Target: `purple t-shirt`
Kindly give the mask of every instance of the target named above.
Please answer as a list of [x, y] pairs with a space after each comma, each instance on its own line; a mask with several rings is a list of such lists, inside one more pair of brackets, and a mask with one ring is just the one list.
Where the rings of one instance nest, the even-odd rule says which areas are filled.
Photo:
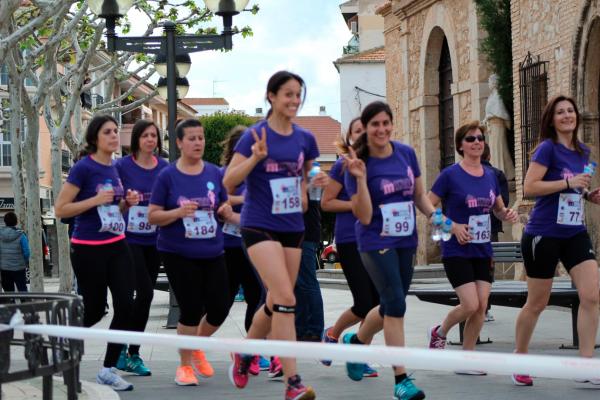
[[[492, 169], [484, 167], [484, 174], [479, 177], [468, 174], [458, 163], [444, 169], [433, 184], [431, 191], [440, 198], [444, 206], [446, 216], [456, 223], [468, 224], [471, 216], [485, 215], [490, 213], [499, 194], [499, 182]], [[487, 258], [492, 257], [492, 249], [491, 242], [481, 243], [468, 243], [461, 246], [453, 234], [451, 239], [442, 243], [442, 257]]]
[[[157, 158], [157, 165], [151, 169], [147, 169], [142, 167], [136, 163], [131, 155], [130, 155], [117, 160], [115, 164], [120, 176], [125, 193], [130, 189], [137, 191], [140, 195], [140, 199], [139, 206], [148, 206], [153, 185], [158, 175], [162, 169], [168, 165], [168, 162], [161, 158]], [[136, 233], [126, 230], [126, 237], [128, 242], [134, 244], [148, 246], [156, 245], [157, 231], [149, 233]], [[124, 215], [125, 222], [128, 223], [129, 213], [128, 210]]]
[[[224, 248], [237, 248], [242, 247], [242, 242], [240, 237], [228, 234], [224, 232]], [[245, 184], [243, 181], [236, 189], [233, 194], [237, 196], [240, 195], [244, 195], [245, 191]], [[232, 207], [233, 212], [237, 213], [241, 213], [242, 208], [243, 204], [239, 204]], [[226, 167], [222, 167], [221, 170], [223, 176], [226, 170]]]
[[[590, 149], [580, 142], [583, 151], [583, 155], [549, 139], [546, 139], [537, 146], [531, 160], [548, 168], [542, 180], [547, 181], [555, 181], [570, 178], [582, 172], [589, 159]], [[526, 234], [560, 238], [568, 238], [586, 230], [585, 225], [565, 225], [557, 223], [557, 218], [560, 193], [577, 193], [573, 190], [569, 189], [543, 196], [537, 196], [536, 201], [525, 230]]]
[[[300, 209], [292, 213], [273, 213], [273, 200], [272, 185], [284, 195], [289, 188], [272, 182], [276, 179], [299, 177], [303, 179], [303, 170], [305, 161], [317, 159], [319, 153], [315, 138], [310, 132], [294, 124], [292, 134], [286, 136], [273, 131], [268, 125], [267, 121], [263, 120], [245, 131], [235, 147], [235, 151], [249, 158], [252, 154], [251, 147], [255, 142], [250, 129], [255, 129], [260, 138], [262, 128], [266, 127], [268, 153], [267, 157], [258, 163], [246, 178], [246, 193], [244, 206], [241, 215], [241, 226], [260, 228], [277, 232], [300, 232], [304, 230], [303, 216], [301, 206], [301, 194], [293, 199], [296, 206], [300, 205]], [[285, 208], [288, 205], [281, 202]]]
[[[373, 209], [372, 219], [370, 225], [363, 225], [357, 220], [355, 224], [355, 232], [360, 252], [364, 252], [394, 248], [415, 248], [417, 244], [416, 214], [414, 204], [411, 207], [414, 228], [409, 236], [385, 236], [381, 235], [384, 226], [381, 206], [386, 204], [410, 202], [414, 202], [415, 179], [422, 175], [413, 148], [395, 141], [391, 141], [393, 152], [389, 157], [383, 158], [369, 157], [366, 162], [367, 174], [367, 182]], [[356, 179], [346, 170], [345, 175], [345, 185], [347, 193], [351, 197], [356, 194], [357, 188]]]
[[[82, 201], [95, 196], [101, 186], [105, 184], [107, 180], [110, 180], [116, 195], [112, 204], [118, 204], [123, 196], [123, 189], [118, 172], [114, 165], [108, 166], [94, 161], [91, 156], [86, 156], [73, 165], [66, 181], [80, 189], [74, 200], [76, 202]], [[72, 238], [76, 240], [93, 241], [102, 241], [114, 239], [116, 234], [108, 232], [99, 232], [101, 226], [101, 222], [96, 206], [75, 217], [74, 228]]]
[[[346, 212], [340, 212], [336, 213], [334, 233], [335, 241], [337, 243], [352, 243], [356, 242], [356, 237], [354, 228], [357, 220], [351, 211]], [[342, 185], [340, 190], [336, 199], [344, 201], [349, 201], [350, 199], [345, 189], [344, 174], [344, 159], [340, 157], [332, 167], [329, 174], [330, 178]]]
[[[216, 213], [221, 203], [227, 200], [226, 190], [222, 186], [220, 169], [215, 165], [205, 161], [203, 171], [196, 175], [188, 175], [178, 170], [175, 163], [171, 163], [160, 172], [153, 187], [150, 203], [163, 207], [165, 211], [179, 208], [181, 198], [196, 201], [199, 205], [198, 210], [212, 211]], [[179, 254], [186, 257], [196, 259], [217, 257], [223, 253], [223, 234], [220, 227], [216, 228], [215, 237], [207, 239], [193, 239], [185, 237], [185, 227], [181, 218], [168, 225], [163, 226], [158, 230], [157, 249], [161, 251]]]

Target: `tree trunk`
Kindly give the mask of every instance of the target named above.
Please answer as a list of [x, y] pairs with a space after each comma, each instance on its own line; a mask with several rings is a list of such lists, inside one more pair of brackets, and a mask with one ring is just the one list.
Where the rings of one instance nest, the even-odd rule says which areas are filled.
[[9, 85], [10, 107], [10, 125], [11, 147], [11, 173], [12, 177], [11, 182], [14, 199], [14, 210], [18, 218], [23, 227], [27, 218], [26, 207], [25, 189], [24, 184], [22, 146], [23, 139], [20, 96], [20, 85], [15, 85], [10, 78]]

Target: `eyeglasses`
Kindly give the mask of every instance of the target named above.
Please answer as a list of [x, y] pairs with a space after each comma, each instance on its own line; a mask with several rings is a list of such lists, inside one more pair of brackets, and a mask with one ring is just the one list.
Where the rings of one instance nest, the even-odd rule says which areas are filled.
[[468, 136], [464, 137], [464, 141], [471, 143], [475, 142], [477, 140], [480, 142], [485, 142], [485, 139], [483, 135], [478, 135], [476, 136]]

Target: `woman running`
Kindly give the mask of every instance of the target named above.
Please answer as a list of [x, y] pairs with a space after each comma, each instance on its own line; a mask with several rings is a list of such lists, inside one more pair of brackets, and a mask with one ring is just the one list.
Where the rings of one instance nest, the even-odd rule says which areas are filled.
[[[139, 120], [134, 125], [131, 136], [131, 155], [119, 159], [116, 163], [116, 167], [125, 190], [136, 191], [140, 198], [140, 204], [130, 208], [125, 215], [126, 225], [126, 238], [133, 257], [135, 274], [135, 297], [131, 318], [132, 330], [143, 332], [147, 324], [160, 264], [160, 257], [156, 247], [157, 234], [155, 225], [151, 225], [148, 221], [148, 204], [150, 199], [152, 187], [160, 171], [169, 164], [158, 156], [162, 149], [158, 126], [154, 122], [146, 120]], [[150, 369], [145, 366], [143, 361], [139, 354], [139, 345], [124, 346], [119, 358], [116, 367], [121, 370], [143, 376], [151, 375]]]
[[[518, 215], [515, 211], [506, 208], [500, 194], [500, 185], [494, 171], [481, 163], [481, 157], [484, 150], [485, 139], [484, 135], [485, 129], [477, 120], [459, 127], [455, 135], [455, 147], [463, 159], [459, 162], [443, 170], [434, 183], [428, 196], [433, 205], [437, 206], [442, 203], [446, 212], [446, 216], [452, 220], [452, 237], [447, 241], [442, 242], [442, 260], [446, 274], [459, 299], [460, 304], [451, 310], [441, 324], [429, 329], [429, 348], [444, 349], [446, 341], [446, 336], [452, 327], [465, 320], [463, 350], [474, 350], [483, 324], [494, 272], [492, 259], [490, 211], [502, 221], [516, 222]], [[456, 370], [457, 373], [473, 375], [485, 375], [485, 371]]]
[[[364, 265], [378, 291], [380, 298], [380, 306], [371, 310], [357, 333], [346, 333], [343, 337], [343, 342], [349, 344], [369, 344], [375, 334], [383, 327], [386, 346], [404, 346], [404, 317], [406, 310], [406, 296], [412, 279], [414, 258], [417, 244], [417, 232], [415, 222], [415, 207], [427, 216], [431, 216], [435, 209], [425, 193], [415, 152], [412, 147], [391, 140], [393, 129], [393, 117], [390, 107], [382, 102], [374, 102], [365, 107], [361, 115], [361, 121], [366, 131], [352, 146], [346, 160], [345, 188], [352, 202], [352, 212], [358, 220], [355, 227], [360, 255]], [[415, 400], [425, 398], [424, 392], [414, 385], [403, 366], [394, 366], [395, 381], [394, 398], [401, 400]], [[362, 380], [365, 364], [347, 363], [348, 376], [354, 380]]]
[[[242, 238], [250, 258], [268, 292], [265, 306], [256, 312], [247, 338], [264, 339], [270, 331], [271, 339], [296, 341], [294, 316], [296, 305], [294, 288], [299, 268], [304, 227], [302, 214], [308, 205], [305, 176], [319, 154], [314, 135], [292, 123], [306, 95], [304, 80], [300, 76], [284, 70], [276, 73], [268, 80], [266, 97], [271, 106], [266, 120], [261, 121], [245, 132], [235, 148], [235, 152], [223, 179], [229, 193], [234, 193], [236, 187], [246, 179], [246, 195], [241, 217]], [[290, 400], [306, 400], [316, 398], [312, 388], [304, 386], [297, 372], [295, 358], [281, 358], [286, 384], [285, 399]], [[235, 354], [229, 373], [231, 382], [238, 388], [246, 387], [248, 380], [248, 369], [253, 355]]]
[[[538, 318], [547, 305], [551, 293], [553, 279], [558, 261], [563, 263], [577, 289], [580, 303], [578, 314], [579, 354], [583, 357], [593, 357], [598, 324], [599, 306], [599, 275], [595, 252], [584, 223], [584, 199], [600, 205], [598, 188], [589, 194], [587, 190], [591, 182], [591, 174], [583, 171], [589, 160], [590, 150], [576, 137], [581, 118], [575, 102], [572, 98], [560, 95], [550, 100], [543, 111], [539, 143], [532, 153], [531, 161], [524, 180], [524, 196], [537, 198], [522, 237], [521, 245], [527, 278], [528, 293], [527, 300], [517, 318], [516, 325], [516, 353], [526, 353]], [[512, 376], [513, 384], [523, 386], [533, 386], [532, 376], [517, 373]], [[596, 372], [588, 381], [600, 385], [600, 372]]]
[[[181, 153], [179, 159], [162, 170], [153, 186], [148, 213], [148, 222], [159, 226], [157, 247], [163, 259], [168, 279], [180, 309], [180, 315], [177, 330], [178, 335], [209, 336], [215, 333], [226, 318], [229, 310], [229, 282], [223, 254], [223, 234], [217, 222], [219, 216], [227, 222], [238, 223], [227, 201], [227, 194], [221, 183], [221, 172], [218, 166], [202, 160], [205, 148], [204, 130], [199, 120], [189, 119], [181, 122], [176, 127], [177, 145]], [[198, 380], [194, 372], [203, 377], [213, 377], [214, 371], [201, 350], [180, 349], [180, 366], [176, 369], [175, 384], [182, 386], [198, 385]]]
[[[77, 280], [79, 291], [83, 298], [84, 308], [84, 327], [91, 327], [101, 320], [105, 313], [107, 289], [112, 293], [114, 315], [109, 329], [127, 330], [132, 328], [130, 319], [133, 305], [134, 275], [133, 262], [129, 248], [125, 239], [125, 223], [121, 212], [129, 206], [136, 206], [140, 197], [135, 192], [129, 191], [125, 194], [116, 168], [113, 163], [112, 156], [119, 148], [119, 134], [116, 120], [109, 115], [98, 115], [91, 119], [85, 134], [86, 147], [83, 151], [87, 154], [72, 167], [55, 204], [55, 213], [57, 218], [75, 218], [73, 234], [71, 240], [71, 261]], [[108, 343], [103, 365], [96, 379], [98, 383], [110, 386], [117, 391], [133, 390], [133, 385], [120, 377], [114, 370], [123, 344]]]
[[[379, 295], [361, 260], [358, 250], [355, 229], [356, 218], [352, 213], [352, 205], [344, 186], [344, 157], [342, 156], [336, 161], [330, 172], [331, 179], [329, 185], [325, 188], [320, 205], [324, 211], [336, 213], [334, 235], [337, 251], [344, 274], [353, 298], [353, 306], [343, 312], [332, 327], [325, 328], [322, 335], [322, 343], [338, 343], [343, 331], [359, 322], [363, 321], [369, 311], [379, 305]], [[348, 154], [348, 148], [365, 132], [359, 116], [350, 122], [345, 138], [338, 146], [341, 154]], [[366, 377], [378, 377], [378, 372], [364, 363], [365, 370], [362, 374]], [[331, 360], [322, 360], [323, 365], [331, 366]]]

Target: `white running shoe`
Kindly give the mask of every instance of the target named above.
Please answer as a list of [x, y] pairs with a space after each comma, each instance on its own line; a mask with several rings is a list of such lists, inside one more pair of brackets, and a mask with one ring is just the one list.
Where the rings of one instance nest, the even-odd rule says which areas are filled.
[[109, 386], [116, 391], [129, 391], [133, 390], [133, 385], [130, 383], [124, 380], [121, 376], [116, 373], [114, 368], [106, 369], [101, 369], [96, 378], [97, 383]]

